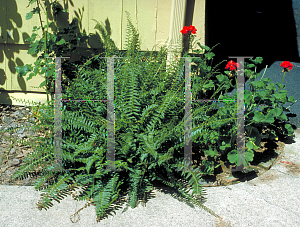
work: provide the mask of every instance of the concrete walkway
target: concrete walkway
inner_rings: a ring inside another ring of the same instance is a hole
[[[0,226],[8,227],[13,226],[107,226],[126,226],[130,227],[155,226],[216,226],[218,220],[212,215],[202,209],[197,207],[193,208],[175,198],[170,194],[155,190],[151,199],[147,202],[145,207],[140,204],[134,209],[128,208],[125,212],[126,202],[121,209],[116,210],[116,214],[111,215],[97,223],[96,221],[95,206],[88,207],[79,212],[79,216],[75,216],[74,220],[79,218],[78,223],[72,223],[70,217],[86,203],[73,200],[70,195],[59,203],[54,201],[54,206],[47,210],[38,210],[36,204],[40,198],[39,193],[31,186],[12,186],[0,185]],[[300,167],[300,129],[296,129],[294,143],[286,144],[283,152],[280,156],[278,161],[266,172],[253,180],[229,186],[211,187],[205,188],[207,201],[203,204],[225,220],[230,222],[232,226],[240,227],[243,226],[273,226],[300,226]]]

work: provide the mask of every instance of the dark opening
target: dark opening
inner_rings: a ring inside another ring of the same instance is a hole
[[[229,2],[222,0],[206,0],[205,31],[205,41],[207,46],[212,47],[218,43],[220,43],[213,51],[216,55],[213,62],[213,66],[225,59],[236,61],[236,59],[228,59],[228,56],[246,56],[263,57],[263,61],[258,70],[259,71],[267,65],[271,65],[275,61],[290,61],[299,62],[299,56],[297,44],[297,34],[292,4],[292,0],[279,1],[265,0],[233,0]],[[220,66],[221,71],[225,68],[226,62]]]

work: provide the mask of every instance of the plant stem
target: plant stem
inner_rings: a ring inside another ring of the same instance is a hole
[[[285,72],[286,73],[285,71],[280,85],[279,90],[280,91],[283,80],[285,76]]]
[[[43,33],[45,37],[45,54],[47,55],[48,52],[47,47],[47,37],[49,25],[48,24],[48,11],[47,13],[48,7],[46,6],[46,2],[45,5],[45,11],[47,23],[47,31],[45,32],[42,22],[40,11],[39,9],[39,16],[42,29]],[[49,96],[48,98],[49,93],[47,88],[48,80],[46,76],[45,75],[46,85],[46,89],[47,101],[49,101]],[[39,0],[37,0],[37,6],[41,9],[39,5],[40,5]]]
[[[47,28],[47,31],[45,37],[45,51],[46,55],[48,54],[47,43],[48,28],[49,27],[48,20],[48,8],[45,4],[46,10],[45,9],[46,14],[47,26],[46,24]],[[49,93],[47,87],[46,88],[47,100],[49,99],[48,96]],[[48,82],[48,80],[47,75],[46,77],[46,86]]]
[[[267,64],[266,67],[262,77],[260,80],[261,82],[261,80],[264,76],[266,70],[268,66]]]
[[[46,7],[46,13],[47,25],[47,29],[45,39],[45,53],[47,54],[48,53],[47,44],[47,38],[49,25],[48,22],[48,11],[47,13],[48,7]]]
[[[39,11],[39,15],[41,26],[43,32],[44,34],[44,30],[41,17],[40,10]],[[40,5],[39,0],[37,0],[37,4],[38,8],[40,8],[39,5],[39,3]]]

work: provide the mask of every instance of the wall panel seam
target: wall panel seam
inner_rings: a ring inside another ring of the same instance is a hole
[[[121,17],[121,37],[120,35],[121,39],[121,50],[123,50],[123,20],[124,12],[123,14],[124,10],[124,3],[123,5],[124,1],[125,0],[122,0],[122,4]]]

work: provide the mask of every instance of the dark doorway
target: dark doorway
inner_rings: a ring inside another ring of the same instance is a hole
[[[263,61],[260,67],[258,67],[258,72],[267,65],[271,65],[275,61],[290,61],[299,62],[299,56],[297,44],[297,35],[293,9],[292,4],[292,0],[279,1],[269,0],[233,0],[229,1],[219,0],[206,0],[205,31],[205,41],[207,46],[212,47],[220,43],[213,51],[216,55],[213,61],[213,65],[215,65],[223,60],[231,60],[236,61],[236,59],[229,59],[228,56],[246,56],[263,57]],[[225,68],[226,62],[219,66],[221,71]]]

